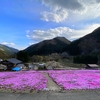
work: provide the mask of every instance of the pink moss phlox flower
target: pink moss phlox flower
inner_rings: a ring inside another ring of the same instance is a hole
[[[50,77],[60,86],[67,90],[68,89],[100,89],[100,71],[98,70],[60,70],[60,71],[58,70],[56,71],[50,71],[48,72]]]
[[[31,71],[23,71],[19,72],[1,72],[0,75],[0,88],[2,88],[3,87],[8,89],[9,88],[13,89],[14,90],[23,90],[27,89],[31,90],[32,89],[40,90],[46,88],[47,79],[46,78],[41,72]]]

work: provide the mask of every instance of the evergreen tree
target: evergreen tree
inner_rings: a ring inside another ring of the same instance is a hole
[[[30,58],[27,52],[19,51],[17,54],[17,59],[18,59],[24,62],[29,62],[30,60]]]

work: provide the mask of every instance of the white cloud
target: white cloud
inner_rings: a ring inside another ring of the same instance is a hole
[[[66,11],[67,10],[62,9],[64,10],[59,10],[55,12],[47,12],[45,11],[41,13],[41,19],[44,20],[48,22],[49,21],[58,22],[56,23],[64,21],[66,18],[67,20],[68,14]]]
[[[83,5],[81,4],[80,0],[39,0],[37,1],[42,1],[42,2],[45,6],[49,7],[54,10],[58,10],[63,8],[66,9],[75,10],[79,10],[83,9]]]
[[[16,45],[14,43],[10,42],[11,43],[6,42],[2,42],[1,44],[6,45],[10,47],[14,47]]]
[[[29,45],[33,45],[35,43],[29,43]]]
[[[96,0],[97,3],[100,3],[100,0]]]
[[[69,32],[70,34],[71,31],[72,30],[66,27],[57,27],[57,28],[46,30],[48,31],[40,30],[33,30],[32,34],[31,31],[29,34],[28,32],[26,36],[30,39],[32,39],[37,42],[40,41],[48,39],[51,39],[58,36],[62,36],[64,33]],[[69,36],[67,33],[66,36],[68,35]]]
[[[58,36],[62,36],[65,37],[70,40],[74,40],[79,38],[85,35],[90,33],[95,29],[100,26],[100,24],[95,24],[91,25],[88,25],[82,29],[77,30],[66,27],[59,27],[52,29],[46,30],[48,31],[40,30],[33,30],[33,32],[26,33],[28,34],[26,36],[30,39],[34,40],[35,42],[39,42],[44,40],[51,39]]]
[[[84,19],[93,19],[99,17],[100,17],[100,13],[97,12],[100,12],[100,3],[95,2],[95,0],[90,1],[92,2],[86,2],[84,3],[85,7],[84,13],[82,14]]]
[[[72,34],[70,38],[70,40],[74,40],[84,36],[90,33],[96,29],[96,28],[100,27],[100,24],[94,24],[92,25],[88,25],[82,29],[78,30],[73,30]]]
[[[70,18],[72,21],[75,17],[75,19],[80,21],[81,20],[93,19],[99,17],[100,17],[100,0],[39,0],[37,1],[41,1],[43,5],[44,5],[50,8],[51,11],[50,12],[46,11],[41,12],[41,19],[45,21],[51,21],[56,22],[58,23]]]
[[[56,23],[61,22],[67,19],[68,15],[68,10],[74,11],[72,10],[77,11],[79,11],[83,9],[84,8],[83,5],[78,1],[80,0],[58,0],[60,1],[56,0],[39,0],[37,1],[41,1],[43,5],[44,5],[50,8],[51,12],[49,12],[45,11],[41,12],[41,19],[47,21],[49,21],[58,22]]]

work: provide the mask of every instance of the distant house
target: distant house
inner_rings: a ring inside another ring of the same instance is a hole
[[[17,65],[22,63],[23,62],[15,58],[11,58],[9,59],[8,59],[2,62],[2,64],[6,65],[7,66],[7,70],[10,70]]]
[[[27,65],[28,69],[34,69],[33,64],[29,63]]]
[[[38,66],[34,66],[34,70],[38,70]]]
[[[19,64],[15,67],[18,67],[22,69],[26,66],[23,64]]]
[[[96,64],[86,64],[86,67],[84,68],[89,69],[98,69],[100,67]]]
[[[37,70],[46,69],[44,67],[44,63],[41,64],[37,63],[32,63],[34,64],[29,63],[28,66],[29,69],[33,70]]]
[[[5,65],[0,64],[0,71],[8,69],[7,68],[7,66]]]
[[[39,65],[34,63],[35,64],[29,63],[26,64],[26,65],[28,69],[35,70],[37,70]]]
[[[15,58],[12,58],[5,60],[13,64],[19,64],[23,62]]]

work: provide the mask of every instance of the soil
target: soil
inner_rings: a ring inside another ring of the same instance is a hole
[[[47,73],[43,72],[43,73],[47,79],[48,80],[47,85],[46,91],[47,90],[50,91],[48,90],[56,91],[60,91],[61,89],[49,76]]]

